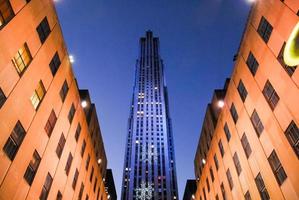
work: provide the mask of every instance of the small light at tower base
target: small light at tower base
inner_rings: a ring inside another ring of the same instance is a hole
[[[81,105],[84,109],[85,108],[87,107],[87,103],[84,99],[81,103]]]
[[[219,108],[223,108],[224,106],[224,101],[223,100],[219,100],[217,104],[217,105]]]

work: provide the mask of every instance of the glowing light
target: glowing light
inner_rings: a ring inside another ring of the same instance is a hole
[[[103,159],[98,159],[98,164],[101,164],[102,160]]]
[[[217,104],[219,108],[223,108],[225,103],[224,102],[223,100],[219,100]]]
[[[146,184],[145,182],[142,182],[140,186],[140,187],[135,189],[136,195],[136,199],[139,200],[148,200],[152,199],[152,194],[154,190],[154,188],[153,188],[151,183]]]
[[[248,3],[252,3],[256,2],[256,0],[247,0]]]
[[[291,67],[294,67],[298,65],[299,63],[299,21],[296,26],[294,28],[285,46],[283,56],[285,64]]]
[[[204,159],[202,159],[202,163],[205,164],[206,164],[206,160]]]
[[[108,194],[107,198],[110,199],[110,195]]]
[[[195,199],[195,195],[193,193],[192,198],[193,199]]]
[[[81,103],[81,105],[84,109],[85,108],[87,107],[87,101],[83,100]]]
[[[73,55],[69,55],[69,59],[72,64],[73,62],[74,64],[75,60]]]

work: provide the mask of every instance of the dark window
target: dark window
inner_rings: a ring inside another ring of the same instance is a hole
[[[87,171],[89,166],[90,161],[90,157],[89,153],[86,161],[85,168]]]
[[[89,197],[87,193],[86,196],[85,200],[89,200]]]
[[[280,99],[278,95],[274,89],[272,85],[269,81],[268,79],[264,87],[263,92],[264,95],[272,110],[274,110],[274,109],[279,101],[279,99]]]
[[[224,156],[224,150],[221,140],[218,142],[219,149],[222,157]]]
[[[62,194],[59,190],[57,193],[56,200],[62,200]]]
[[[4,26],[6,24],[14,17],[14,13],[13,11],[9,0],[1,0],[0,3],[0,28],[1,30]]]
[[[299,130],[297,126],[294,121],[292,121],[285,132],[285,134],[289,142],[298,158],[299,158]]]
[[[91,170],[90,179],[89,179],[91,183],[92,181],[92,180],[94,172],[94,168],[93,166]]]
[[[212,182],[214,182],[214,176],[213,171],[211,166],[210,168],[209,171],[210,169],[210,174]]]
[[[236,170],[238,175],[240,175],[240,174],[242,170],[239,160],[237,153],[235,152],[233,156],[234,166],[235,164]]]
[[[53,57],[52,60],[51,59],[49,66],[52,74],[54,77],[61,63],[58,53],[59,52],[56,52]]]
[[[34,179],[36,173],[38,169],[41,159],[41,158],[38,153],[37,151],[34,151],[32,159],[29,164],[24,175],[24,177],[28,184],[31,185]]]
[[[259,63],[258,62],[252,53],[253,52],[250,52],[247,59],[246,63],[249,69],[253,76],[255,76],[256,73],[259,66]]]
[[[94,193],[96,190],[97,182],[97,178],[95,178],[95,180],[93,189]]]
[[[245,152],[247,158],[249,158],[249,155],[250,157],[252,151],[250,145],[246,136],[245,133],[244,133],[241,139],[242,146]]]
[[[72,188],[75,190],[78,178],[79,174],[79,173],[78,169],[76,169],[73,180],[72,184]]]
[[[67,95],[69,88],[66,80],[65,80],[60,91],[60,96],[63,103]]]
[[[255,181],[256,185],[260,194],[262,200],[269,200],[270,198],[267,190],[265,186],[264,182],[260,173],[256,176]]]
[[[287,176],[275,151],[273,150],[269,157],[268,158],[269,163],[274,174],[279,185],[283,185],[282,184],[285,180],[287,177]]]
[[[84,185],[85,184],[81,183],[80,189],[78,197],[78,200],[82,200],[83,193],[84,189]]]
[[[0,87],[0,110],[4,104],[5,103],[7,98],[6,97],[4,93]]]
[[[219,165],[218,160],[216,154],[214,156],[214,161],[217,171],[219,169]]]
[[[277,58],[280,63],[288,74],[290,76],[292,76],[295,71],[297,67],[298,66],[292,67],[291,67],[285,64],[283,55],[284,53],[284,51],[286,43],[284,43],[281,49]]]
[[[9,137],[6,142],[3,148],[4,151],[8,157],[11,161],[14,159],[17,153],[20,146],[21,145],[26,133],[20,121],[18,121],[15,126]]]
[[[220,188],[221,186],[221,191],[223,199],[224,200],[226,200],[226,194],[225,189],[223,183],[221,183]]]
[[[247,90],[246,89],[242,80],[241,79],[238,85],[238,89],[237,87],[238,91],[238,92],[243,102],[245,101],[248,94]]]
[[[231,134],[228,127],[227,123],[226,122],[224,126],[224,130],[228,143],[230,141],[231,135]]]
[[[232,178],[229,168],[226,172],[226,174],[229,184],[230,189],[231,189],[232,191],[233,185],[234,187]]]
[[[210,191],[210,186],[208,178],[206,178],[206,181],[208,192]]]
[[[56,149],[56,153],[59,159],[61,157],[64,147],[66,140],[63,133],[62,133],[60,138],[59,141],[59,142]]]
[[[65,171],[68,176],[70,170],[73,159],[73,157],[71,153],[69,153],[66,165],[65,167]]]
[[[78,141],[81,131],[81,125],[78,123],[75,134],[75,140]]]
[[[44,128],[48,136],[50,137],[55,126],[57,119],[57,117],[54,111],[55,110],[52,110],[46,124]]]
[[[40,197],[40,200],[47,200],[48,194],[51,188],[52,182],[53,181],[52,176],[48,173],[41,192],[39,199]]]
[[[251,197],[249,191],[247,191],[244,196],[245,200],[251,200]]]
[[[72,104],[68,115],[68,119],[71,124],[72,121],[76,110],[75,109],[74,104]]]
[[[218,193],[215,198],[216,200],[220,200],[219,199]]]
[[[47,38],[49,35],[51,31],[49,25],[47,18],[46,16],[41,22],[36,29],[38,33],[41,43],[44,43]]]
[[[258,136],[259,137],[263,131],[264,129],[264,127],[256,111],[257,110],[254,110],[251,116],[251,121]]]
[[[238,119],[238,114],[234,104],[232,104],[230,110],[230,112],[234,122],[236,123]]]
[[[86,141],[84,140],[82,144],[81,151],[81,157],[83,157],[85,151],[86,145]]]
[[[266,44],[269,41],[273,28],[271,24],[267,21],[265,17],[262,17],[257,31],[261,37],[264,41]]]

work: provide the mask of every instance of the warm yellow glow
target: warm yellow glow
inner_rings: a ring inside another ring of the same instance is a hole
[[[299,63],[299,21],[296,26],[294,28],[286,44],[283,55],[285,64],[291,67],[297,66]]]

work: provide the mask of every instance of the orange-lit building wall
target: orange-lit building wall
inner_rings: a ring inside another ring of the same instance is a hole
[[[46,199],[78,199],[82,183],[84,186],[81,199],[86,199],[87,195],[91,199],[107,199],[103,180],[105,175],[106,165],[106,159],[102,141],[97,141],[96,145],[91,135],[86,116],[82,107],[79,92],[59,24],[54,5],[53,0],[8,0],[0,1],[0,5],[9,2],[14,14],[10,21],[0,20],[0,87],[6,99],[0,110],[0,200],[17,199],[39,199],[48,173],[53,179]],[[15,157],[11,160],[3,150],[18,120],[22,124],[26,134],[17,151]],[[32,57],[32,60],[26,69],[19,75],[12,60],[20,48],[25,42]],[[23,178],[35,150],[41,158],[39,165],[31,185]],[[31,98],[40,80],[44,84],[45,94],[36,110],[33,106]],[[50,29],[50,34],[42,44],[37,31],[37,27],[46,16]],[[53,109],[58,119],[50,136],[45,132],[45,126]],[[57,51],[61,62],[55,76],[52,75],[49,64]],[[57,147],[62,133],[65,138],[65,143],[60,159],[56,153]],[[64,101],[61,100],[60,92],[65,79],[69,88]],[[71,124],[68,117],[72,103],[75,108],[75,113]],[[65,169],[69,154],[73,157],[68,175]],[[79,172],[76,187],[72,187],[74,176],[76,168]],[[82,125],[78,141],[74,138],[78,124]],[[81,154],[83,140],[87,141],[83,157]],[[91,155],[88,170],[85,166],[88,154]],[[8,9],[1,7],[0,11],[2,15]],[[91,179],[92,166],[95,170]],[[104,170],[101,164],[105,165]],[[99,158],[102,162],[98,163]],[[102,137],[94,137],[97,139]]]
[[[296,127],[292,131],[298,135],[299,119],[299,70],[295,68],[284,67],[281,56],[284,44],[288,39],[294,27],[299,21],[298,13],[299,7],[299,0],[256,0],[252,8],[242,40],[229,85],[224,100],[224,106],[220,113],[206,158],[202,170],[195,169],[198,176],[197,191],[195,195],[195,199],[237,199],[262,199],[256,180],[259,173],[264,183],[263,191],[267,190],[268,196],[264,193],[264,199],[291,200],[299,199],[299,170],[298,143],[293,146],[288,140],[287,132],[293,120]],[[275,152],[280,162],[280,172],[284,171],[286,176],[280,184],[269,162],[272,152]],[[259,137],[253,125],[251,117],[255,110],[263,127]],[[271,107],[265,95],[265,86],[267,82],[271,84],[277,96],[272,93],[271,101],[276,103]],[[248,59],[250,51],[259,63],[255,75],[250,71]],[[241,140],[245,133],[252,152],[247,158]],[[238,90],[241,79],[247,91],[247,95],[243,102]],[[268,32],[263,35],[261,24],[262,18],[265,18],[272,27],[272,31],[267,27]],[[233,155],[237,154],[241,170],[238,174]],[[234,121],[231,112],[232,105],[234,105],[238,118]],[[226,122],[231,135],[228,141],[224,129]],[[221,156],[219,145],[220,140],[223,146],[225,155]],[[215,154],[218,160],[219,166],[217,171],[214,159]],[[228,170],[231,176],[231,188],[229,183],[227,174]],[[195,163],[199,166],[202,160],[196,159]],[[214,180],[212,180],[210,168],[214,176]]]

